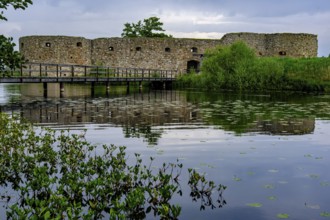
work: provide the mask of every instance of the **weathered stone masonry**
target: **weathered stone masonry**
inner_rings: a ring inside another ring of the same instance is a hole
[[[202,60],[204,54],[207,49],[216,47],[218,45],[228,45],[239,40],[246,42],[250,47],[254,48],[258,56],[279,56],[302,57],[316,57],[318,47],[317,36],[312,34],[292,34],[288,33],[276,34],[236,33],[226,34],[221,40],[201,39],[180,39],[172,38],[168,39],[152,38],[102,38],[91,40],[81,37],[55,36],[28,36],[20,38],[20,52],[31,62],[66,64],[91,65],[101,65],[113,67],[136,68],[177,70],[183,72],[190,68],[198,69]]]

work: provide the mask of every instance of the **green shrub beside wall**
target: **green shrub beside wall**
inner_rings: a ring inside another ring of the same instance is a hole
[[[201,69],[201,74],[197,75],[192,73],[181,76],[177,83],[177,87],[195,87],[210,90],[228,89],[235,90],[257,90],[261,91],[268,90],[278,90],[311,91],[330,91],[330,58],[311,58],[263,57],[257,57],[254,51],[248,47],[244,42],[237,42],[227,47],[220,46],[206,52]]]

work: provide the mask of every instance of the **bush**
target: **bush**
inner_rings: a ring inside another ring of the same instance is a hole
[[[196,87],[209,90],[229,89],[232,90],[277,90],[314,91],[329,91],[330,77],[330,58],[289,58],[267,57],[256,57],[255,51],[250,48],[243,42],[238,42],[226,47],[220,46],[206,52],[201,69],[202,73],[200,74],[197,81],[195,75],[185,75],[178,79],[178,85],[182,87]]]
[[[59,133],[49,129],[42,129],[37,133],[34,127],[27,123],[22,123],[20,118],[11,119],[6,115],[0,113],[0,187],[10,187],[18,193],[18,198],[13,201],[11,195],[6,195],[2,189],[0,196],[7,199],[7,219],[101,219],[107,215],[112,219],[144,219],[149,212],[164,219],[177,219],[181,211],[181,207],[170,202],[171,198],[177,194],[182,195],[179,180],[182,168],[182,163],[165,163],[158,169],[152,168],[153,157],[146,166],[138,154],[135,154],[135,162],[130,165],[127,160],[125,148],[106,145],[102,146],[102,153],[96,153],[97,146],[92,145],[86,141],[83,134],[71,134],[65,131]],[[188,185],[191,190],[191,196],[193,200],[201,200],[201,208],[206,206],[215,207],[212,201],[211,193],[214,189],[218,194],[217,204],[220,208],[225,202],[222,198],[222,192],[227,187],[220,185],[216,186],[214,182],[206,180],[204,175],[198,173],[190,168]]]

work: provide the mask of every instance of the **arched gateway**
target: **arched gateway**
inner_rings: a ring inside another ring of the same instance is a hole
[[[200,66],[200,62],[195,60],[191,60],[187,62],[187,72],[188,72],[192,71],[199,72],[200,68],[199,70]]]

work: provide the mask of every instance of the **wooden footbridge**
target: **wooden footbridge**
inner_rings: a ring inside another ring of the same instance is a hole
[[[60,83],[61,91],[64,91],[64,83],[91,83],[93,89],[95,83],[102,83],[106,85],[108,89],[112,83],[126,83],[129,89],[130,82],[138,82],[141,88],[143,82],[148,82],[153,86],[165,88],[171,85],[178,73],[177,70],[142,69],[140,68],[119,68],[99,66],[74,65],[62,64],[36,63],[25,63],[19,69],[1,72],[0,75],[0,83],[44,83],[44,90],[47,90],[47,83]]]
[[[30,63],[29,63],[24,63],[19,70],[7,71],[0,74],[0,83],[39,83],[43,82],[50,83],[71,82],[75,83],[86,82],[145,82],[170,82],[174,81],[177,74],[177,70],[142,69],[138,68],[120,68],[96,66],[73,65],[61,64]]]

